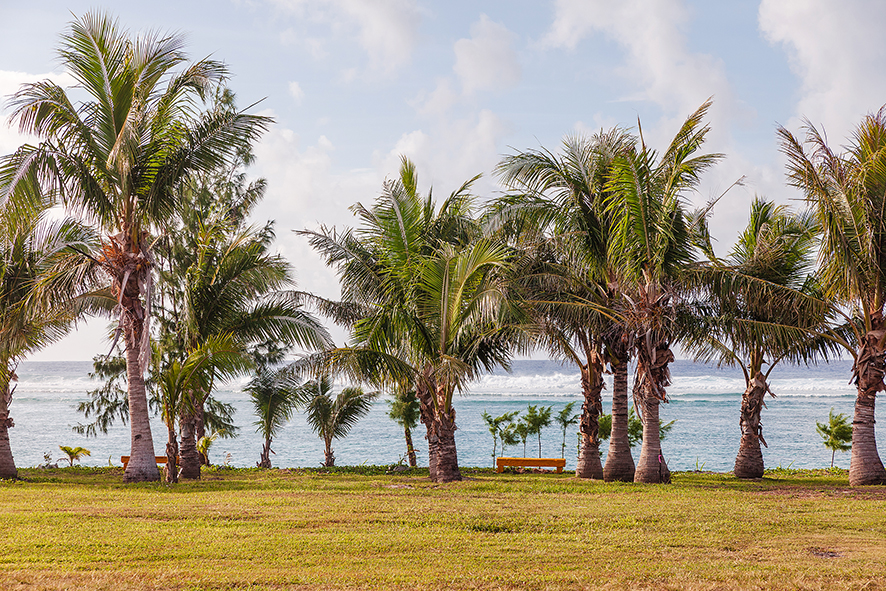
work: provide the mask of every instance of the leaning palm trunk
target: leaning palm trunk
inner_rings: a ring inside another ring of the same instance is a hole
[[[581,380],[584,399],[580,424],[581,446],[576,469],[576,476],[582,478],[603,479],[603,469],[600,458],[599,445],[599,417],[602,412],[601,392],[604,387],[603,374],[603,363],[599,356],[595,354],[589,360],[588,364],[581,368]]]
[[[17,478],[17,471],[11,449],[8,430],[15,425],[9,414],[9,405],[12,398],[12,394],[9,386],[10,380],[6,379],[4,384],[0,385],[0,479],[13,479]]]
[[[734,464],[734,475],[738,478],[761,478],[764,473],[764,465],[761,447],[767,445],[762,435],[761,414],[762,409],[765,405],[764,398],[767,392],[773,395],[762,372],[758,371],[748,384],[742,398],[740,423],[741,435],[740,447]]]
[[[635,483],[670,483],[670,473],[662,453],[660,441],[660,428],[659,407],[662,402],[667,402],[665,389],[670,383],[669,363],[674,360],[674,355],[665,342],[651,347],[644,345],[638,348],[636,381],[634,388],[634,395],[642,409],[643,437],[640,456],[634,478]]]
[[[886,390],[884,383],[884,362],[886,362],[886,351],[881,345],[883,330],[876,330],[867,334],[853,369],[854,375],[858,390],[852,428],[852,444],[849,480],[851,486],[882,484],[886,483],[886,472],[878,454],[875,435],[875,401],[877,392]],[[880,329],[879,323],[875,328]]]
[[[408,426],[404,425],[404,433],[407,446],[407,454],[410,467],[417,467],[417,460],[412,438],[411,431]]]
[[[635,466],[631,453],[631,449],[628,434],[628,396],[627,392],[628,374],[628,361],[626,356],[612,361],[614,378],[612,408],[612,425],[607,456],[603,472],[604,480],[608,482],[615,481],[630,482],[634,480]]]
[[[168,426],[168,440],[166,446],[166,453],[167,461],[165,469],[165,481],[170,484],[178,483],[178,461],[179,449],[177,441],[177,435],[173,426]]]
[[[197,450],[195,432],[196,418],[191,414],[183,414],[180,421],[181,427],[181,467],[180,478],[200,479],[201,475],[200,471],[201,465],[199,452]]]

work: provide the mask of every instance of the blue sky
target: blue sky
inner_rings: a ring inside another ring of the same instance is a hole
[[[886,45],[880,40],[886,21],[886,2],[858,0],[778,0],[715,2],[676,0],[447,1],[397,0],[209,0],[158,2],[116,2],[103,5],[130,31],[153,29],[184,31],[194,60],[209,55],[228,63],[240,106],[261,101],[253,110],[273,116],[277,122],[256,148],[257,161],[250,173],[268,178],[269,191],[256,219],[277,219],[278,247],[295,265],[301,288],[335,297],[337,281],[292,229],[352,224],[349,204],[372,201],[385,177],[395,175],[401,153],[417,162],[421,183],[444,195],[478,172],[485,176],[475,187],[481,197],[494,196],[499,187],[489,173],[502,154],[525,148],[556,147],[566,133],[589,133],[616,125],[635,126],[639,117],[647,143],[662,147],[685,117],[712,95],[710,150],[727,155],[692,199],[699,203],[719,194],[744,175],[745,185],[731,190],[716,207],[712,228],[724,252],[746,221],[748,206],[755,193],[783,203],[798,196],[783,183],[783,165],[775,139],[776,123],[798,131],[804,117],[825,128],[833,144],[841,144],[862,116],[886,103]],[[53,53],[59,34],[73,17],[96,7],[95,1],[3,3],[0,13],[0,95],[9,95],[23,82],[49,77],[66,82]],[[36,355],[36,359],[89,359],[100,350],[104,321],[92,321],[64,341]],[[4,125],[0,129],[0,152],[10,152],[24,140]]]

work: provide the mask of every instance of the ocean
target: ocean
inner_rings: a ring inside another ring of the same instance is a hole
[[[86,447],[93,454],[80,462],[87,466],[120,465],[120,456],[129,454],[129,427],[117,423],[108,434],[90,438],[73,433],[72,426],[87,422],[75,408],[97,384],[88,378],[92,362],[23,362],[18,369],[19,382],[9,411],[16,424],[9,432],[17,467],[31,467],[42,463],[46,452],[55,460],[63,457],[58,445]],[[662,421],[677,421],[661,446],[671,470],[731,471],[739,443],[739,411],[744,382],[740,368],[719,368],[679,359],[671,365],[673,383],[668,389],[670,402],[661,406]],[[777,398],[767,397],[762,417],[763,433],[769,447],[762,450],[766,467],[816,468],[830,466],[831,452],[824,447],[815,429],[815,421],[826,422],[830,408],[852,417],[856,389],[849,384],[852,361],[835,361],[811,367],[779,366],[772,372],[771,387]],[[495,417],[509,411],[525,411],[528,404],[550,406],[556,414],[570,401],[575,401],[575,412],[580,412],[581,400],[578,369],[553,361],[514,361],[511,373],[500,370],[481,377],[463,394],[456,397],[458,458],[461,466],[492,466],[492,438],[480,415],[485,411]],[[337,465],[390,464],[402,460],[406,453],[402,429],[387,417],[388,402],[381,397],[345,439],[333,442]],[[255,431],[251,402],[241,389],[246,379],[221,387],[216,397],[236,407],[235,423],[240,427],[237,437],[217,440],[210,451],[211,461],[239,467],[254,466],[259,459],[263,440]],[[272,444],[274,467],[318,467],[323,461],[323,442],[309,430],[302,414],[297,412]],[[542,431],[542,456],[560,457],[564,432],[554,424]],[[577,456],[577,426],[571,426],[566,436],[567,469],[574,469]],[[156,455],[165,455],[165,428],[157,417],[152,424]],[[427,448],[422,424],[413,435],[420,465],[427,466]],[[876,428],[881,458],[886,458],[886,421],[879,420]],[[604,412],[610,412],[612,380],[609,375],[604,393]],[[836,466],[849,467],[850,453],[837,453]],[[526,448],[528,456],[538,455],[538,439],[533,437]],[[523,455],[522,444],[507,448],[506,455]],[[634,449],[635,461],[639,454],[639,447]]]

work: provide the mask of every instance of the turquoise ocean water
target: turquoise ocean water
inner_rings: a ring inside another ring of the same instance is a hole
[[[71,427],[86,420],[75,408],[96,385],[88,379],[91,362],[23,362],[18,370],[19,381],[10,410],[16,426],[9,430],[14,457],[19,468],[42,464],[44,452],[60,459],[59,445],[84,446],[93,453],[81,463],[94,466],[120,464],[120,456],[129,453],[129,428],[118,423],[109,434],[88,439],[73,432]],[[677,420],[662,448],[671,470],[731,470],[739,442],[738,416],[744,383],[739,369],[721,369],[678,359],[672,366],[673,385],[668,389],[670,402],[661,407],[663,421]],[[830,464],[831,452],[824,448],[815,430],[815,421],[826,421],[830,409],[852,416],[855,392],[850,383],[851,361],[837,361],[813,367],[782,366],[773,371],[771,383],[777,398],[768,397],[762,420],[768,448],[763,450],[766,467],[824,467]],[[492,438],[480,416],[484,410],[495,416],[508,411],[524,411],[529,403],[553,407],[555,413],[573,399],[579,412],[581,401],[578,371],[553,361],[515,361],[510,375],[502,370],[483,377],[455,401],[459,463],[464,466],[491,465]],[[405,453],[402,430],[387,417],[387,402],[381,398],[346,439],[333,443],[338,465],[396,463]],[[234,466],[255,466],[263,442],[254,430],[251,403],[240,389],[245,380],[222,387],[217,397],[234,405],[240,431],[236,438],[217,440],[210,457],[215,464],[227,461]],[[323,460],[322,442],[310,432],[302,415],[297,413],[272,445],[272,461],[277,467],[318,466]],[[553,424],[542,433],[542,454],[547,457],[560,457],[563,432]],[[571,427],[566,438],[567,469],[575,468],[577,427]],[[165,429],[157,418],[152,425],[156,454],[165,454]],[[421,424],[413,435],[421,465],[427,464],[424,430]],[[886,458],[886,419],[876,425],[881,458]],[[609,413],[611,401],[611,376],[607,378],[603,409]],[[838,454],[836,463],[843,468],[849,466],[849,453]],[[527,455],[538,455],[537,438],[529,443]],[[521,445],[508,448],[505,455],[523,455]]]

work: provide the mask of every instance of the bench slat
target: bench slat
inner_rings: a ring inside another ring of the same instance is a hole
[[[155,460],[157,464],[167,464],[167,456],[155,456]],[[121,461],[123,465],[124,470],[125,470],[130,460],[130,456],[121,456]]]
[[[565,466],[565,458],[533,458],[511,457],[498,457],[496,460],[496,471],[500,473],[506,467],[549,467],[556,468],[556,473],[562,473]]]

